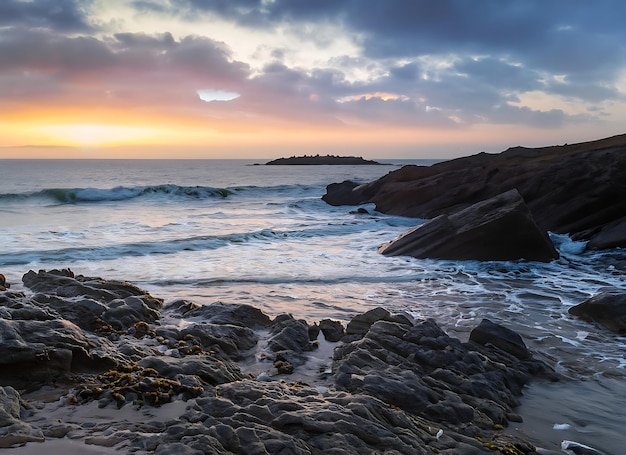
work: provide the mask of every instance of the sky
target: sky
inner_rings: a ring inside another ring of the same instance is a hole
[[[324,0],[0,0],[0,158],[268,158],[307,154],[359,155],[369,158],[449,158],[483,152],[496,153],[512,146],[544,146],[598,139],[626,132],[626,2],[616,0]]]

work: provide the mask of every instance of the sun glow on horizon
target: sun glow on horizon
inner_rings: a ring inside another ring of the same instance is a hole
[[[50,140],[57,144],[77,146],[101,146],[127,144],[153,140],[162,135],[162,131],[158,129],[149,127],[125,126],[105,124],[87,123],[78,123],[76,124],[50,125],[44,125],[36,127],[37,131],[49,137]]]

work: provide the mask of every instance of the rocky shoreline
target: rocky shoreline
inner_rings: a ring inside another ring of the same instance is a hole
[[[468,343],[448,336],[433,320],[416,320],[407,314],[391,314],[381,307],[356,316],[346,325],[328,319],[312,325],[284,313],[272,319],[252,306],[220,303],[202,306],[183,300],[166,303],[129,283],[75,275],[67,269],[25,273],[23,283],[31,292],[0,292],[0,361],[2,365],[0,381],[0,447],[32,446],[62,440],[129,453],[230,454],[342,454],[389,453],[414,454],[551,453],[505,433],[508,423],[520,420],[515,411],[525,384],[532,380],[562,380],[548,363],[527,349],[522,339],[514,331],[485,320],[471,332]]]
[[[623,177],[626,172],[626,134],[577,144],[536,148],[513,147],[498,154],[483,153],[442,162],[429,166],[407,165],[375,181],[360,185],[350,181],[330,184],[322,199],[331,205],[356,205],[374,202],[377,212],[426,219],[455,214],[473,205],[516,189],[523,198],[539,228],[546,231],[571,235],[573,239],[588,241],[587,249],[626,248],[626,181]]]

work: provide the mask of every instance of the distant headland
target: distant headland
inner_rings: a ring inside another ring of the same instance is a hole
[[[366,160],[361,157],[351,156],[345,156],[327,155],[323,156],[317,155],[306,155],[302,156],[294,156],[286,158],[280,158],[264,163],[267,165],[380,165],[381,163],[371,160]]]

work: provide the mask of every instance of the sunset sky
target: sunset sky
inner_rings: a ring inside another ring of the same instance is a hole
[[[270,158],[311,153],[354,154],[372,158],[445,158],[483,152],[498,152],[515,145],[536,146],[587,141],[626,132],[626,3],[621,1],[522,0],[12,0],[0,0],[0,158],[118,158]]]

